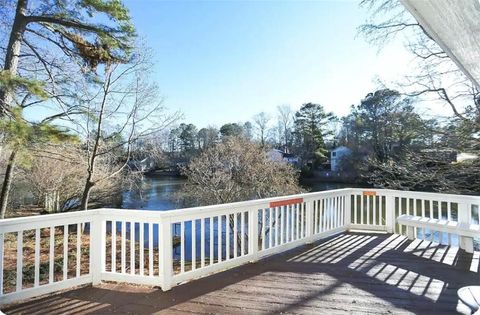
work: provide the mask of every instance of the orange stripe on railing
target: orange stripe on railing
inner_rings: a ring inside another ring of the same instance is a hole
[[[363,191],[363,196],[374,196],[378,195],[376,193],[376,191]]]
[[[295,204],[301,203],[303,202],[303,198],[296,198],[294,199],[282,200],[280,201],[270,202],[269,205],[270,208],[283,206]]]

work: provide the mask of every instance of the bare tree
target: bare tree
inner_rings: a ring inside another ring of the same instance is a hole
[[[361,5],[371,11],[371,17],[367,22],[359,27],[359,32],[364,35],[369,42],[382,48],[386,44],[395,38],[401,36],[404,40],[406,47],[412,54],[416,63],[415,71],[399,82],[397,88],[402,90],[405,95],[418,97],[432,95],[441,102],[448,105],[452,109],[452,113],[458,118],[465,121],[477,120],[480,112],[479,92],[471,81],[466,77],[449,57],[416,20],[409,13],[398,0],[362,0]]]
[[[183,169],[183,174],[187,176],[188,181],[187,188],[188,193],[203,204],[214,204],[248,200],[254,198],[262,198],[295,193],[302,191],[298,183],[298,173],[288,164],[269,160],[266,153],[262,147],[242,137],[230,137],[207,149],[198,156],[192,159],[188,167]]]
[[[158,86],[148,81],[148,74],[151,67],[146,54],[136,54],[129,64],[113,64],[105,68],[99,89],[87,84],[85,91],[85,95],[82,99],[90,100],[83,106],[86,114],[84,124],[78,124],[79,130],[83,133],[86,140],[87,168],[87,174],[81,200],[81,209],[87,209],[91,190],[97,184],[121,173],[127,167],[132,151],[132,144],[160,131],[176,121],[179,117],[178,113],[168,113],[163,105],[163,101],[158,92]],[[114,166],[108,175],[100,176],[96,173],[96,163],[98,159],[109,159]]]
[[[268,128],[268,124],[270,120],[270,116],[264,112],[260,112],[262,113],[257,114],[253,117],[253,121],[259,137],[262,148],[263,147],[265,146],[266,134]]]
[[[293,123],[294,112],[290,106],[291,105],[279,105],[278,107],[277,105],[278,119],[279,125],[281,126],[283,135],[282,135],[284,142],[284,151],[287,152],[290,144],[290,140],[291,130]]]

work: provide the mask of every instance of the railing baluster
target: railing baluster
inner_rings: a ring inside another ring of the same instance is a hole
[[[262,246],[262,250],[265,250],[265,232],[266,226],[265,217],[266,217],[265,213],[266,209],[264,208],[260,211],[262,211],[262,221],[261,238],[262,238],[261,242]]]
[[[334,229],[338,227],[338,208],[337,197],[332,197],[332,204],[333,216],[332,229]]]
[[[384,196],[380,195],[378,197],[378,217],[377,219],[378,225],[384,225],[383,221],[384,222],[383,207],[383,197]]]
[[[300,237],[300,204],[298,203],[296,204],[295,205],[295,240],[298,240]]]
[[[324,231],[326,231],[330,230],[330,226],[329,209],[329,198],[325,198],[324,201],[324,224],[325,226]]]
[[[352,195],[354,196],[354,223],[357,224],[358,224],[358,213],[357,215],[358,209],[357,198],[357,194]]]
[[[430,200],[430,219],[433,219],[434,215],[433,214],[434,209],[433,204],[433,200]]]
[[[200,235],[201,249],[200,253],[201,257],[201,267],[202,269],[205,265],[205,241],[206,237],[205,224],[205,218],[203,218],[199,221],[201,222],[200,231]]]
[[[377,197],[375,194],[373,197],[373,225],[380,225],[377,221],[377,205],[376,207],[377,201]]]
[[[112,220],[111,223],[111,270],[112,272],[116,272],[116,221]]]
[[[334,199],[335,198],[331,197],[329,199],[329,223],[330,223],[329,228],[331,231],[334,227],[334,217],[335,213],[334,204]]]
[[[427,202],[424,198],[421,203],[422,207],[422,217],[425,217],[426,215],[426,202]]]
[[[141,222],[139,224],[139,270],[140,276],[143,276],[144,274],[144,243],[145,239],[144,228],[144,224],[145,223]]]
[[[367,205],[366,210],[366,222],[367,220],[366,224],[369,225],[370,223],[370,213],[371,207],[370,209],[371,196],[369,195],[370,196],[366,196],[366,201]]]
[[[447,204],[447,219],[448,221],[452,220],[451,215],[451,202],[448,201]],[[452,237],[451,233],[448,233],[448,245],[452,246]],[[480,214],[480,208],[479,210],[479,216]]]
[[[217,244],[217,253],[218,259],[217,257],[217,262],[221,262],[222,260],[222,217],[221,215],[217,217]]]
[[[241,215],[241,255],[239,256],[243,256],[245,253],[245,214],[244,210],[242,210]]]
[[[344,200],[343,196],[338,196],[340,207],[340,212],[339,225],[340,227],[343,226],[344,216]]]
[[[192,267],[191,265],[192,270],[195,270],[196,268],[196,221],[195,219],[191,221],[191,261]]]
[[[331,197],[330,200],[330,204],[331,226],[330,228],[333,229],[335,228],[336,213],[335,204],[335,197]]]
[[[0,295],[3,295],[4,291],[3,287],[4,271],[4,239],[5,235],[4,233],[0,233]]]
[[[56,227],[52,226],[50,228],[50,234],[49,253],[49,282],[50,284],[54,282],[54,248],[55,232],[55,228]]]
[[[136,256],[135,251],[135,240],[136,226],[135,222],[130,222],[130,270],[131,268],[130,272],[133,276],[136,272],[136,267],[135,260]]]
[[[64,225],[64,229],[63,246],[63,280],[67,280],[68,276],[68,239],[69,227],[68,225]]]
[[[281,241],[281,211],[280,207],[275,207],[275,232],[276,230],[275,237],[275,246],[279,246]]]
[[[210,265],[213,265],[214,261],[214,222],[213,217],[210,217],[209,220],[209,231],[210,229],[209,247]]]
[[[360,207],[361,223],[362,224],[364,224],[364,197],[363,193],[360,197],[361,201]]]
[[[149,276],[153,276],[154,274],[154,266],[153,261],[154,263],[153,252],[153,224],[151,223],[149,223],[148,228],[148,235],[149,255]]]
[[[269,248],[273,247],[272,246],[272,240],[273,226],[272,222],[273,218],[272,212],[272,208],[269,208],[269,230],[268,234],[269,240]]]
[[[82,271],[81,269],[82,265],[82,259],[81,261],[82,255],[82,225],[81,223],[77,223],[77,246],[76,265],[77,269],[75,273],[77,278],[81,276],[80,275]]]
[[[337,198],[336,196],[336,205],[337,221],[336,219],[337,224],[336,228],[340,227],[341,225],[341,214],[342,216],[341,199],[339,195]]]
[[[410,198],[406,198],[406,211],[407,215],[410,215]]]
[[[320,199],[319,202],[319,208],[320,212],[319,217],[320,217],[319,226],[319,231],[320,233],[324,232],[324,222],[325,224],[324,215],[324,208],[323,210],[324,204],[324,199]]]
[[[182,220],[180,223],[180,260],[181,268],[180,272],[183,273],[185,272],[185,229],[185,222]]]
[[[23,266],[23,230],[19,230],[17,234],[17,262],[16,260],[17,265],[16,284],[16,291],[20,291],[22,290]]]
[[[226,260],[230,260],[230,223],[229,218],[230,220],[230,215],[228,214],[227,213],[225,221],[226,237]],[[262,249],[264,249],[263,247]]]
[[[325,231],[326,231],[330,230],[330,226],[329,203],[329,199],[327,196],[324,200],[324,206],[325,224]]]
[[[34,287],[38,287],[39,285],[39,281],[40,261],[40,240],[41,242],[40,235],[40,229],[38,228],[36,229],[35,230],[35,253],[34,272]],[[3,272],[3,268],[1,271]]]
[[[281,206],[280,208],[281,224],[280,229],[281,227],[280,243],[283,244],[285,243],[285,206]]]
[[[287,243],[291,241],[290,236],[290,229],[289,231],[290,225],[290,207],[292,206],[285,206],[286,208],[286,227],[285,233],[286,235],[286,241]]]
[[[121,272],[122,274],[126,273],[126,222],[124,221],[122,221],[121,226]]]
[[[413,200],[414,204],[413,202],[413,209],[414,213],[413,214],[414,216],[418,216],[417,209],[417,200],[415,197]]]
[[[303,238],[304,236],[304,203],[301,203],[300,206],[300,238]]]
[[[477,207],[477,215],[478,223],[480,226],[480,204],[478,204]]]
[[[236,258],[238,253],[238,213],[234,213],[234,231],[233,240],[232,240],[234,244],[233,243],[234,251],[234,258]],[[270,246],[271,244],[271,236],[270,238]],[[271,234],[271,228],[270,230],[270,236]],[[270,224],[270,229],[271,227],[271,222]],[[271,216],[270,217],[271,219]]]

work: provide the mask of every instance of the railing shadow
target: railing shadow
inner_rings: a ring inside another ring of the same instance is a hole
[[[478,266],[472,271],[472,255],[460,250],[453,250],[447,246],[418,241],[410,242],[404,236],[393,235],[349,233],[340,235],[275,256],[256,263],[246,265],[178,286],[167,292],[152,288],[118,284],[107,284],[97,287],[86,287],[8,307],[4,311],[8,314],[40,314],[51,313],[74,314],[97,313],[127,313],[148,314],[158,312],[247,313],[338,312],[388,312],[390,308],[398,312],[407,311],[419,314],[434,313],[451,313],[457,311],[457,301],[456,290],[460,287],[479,283]]]

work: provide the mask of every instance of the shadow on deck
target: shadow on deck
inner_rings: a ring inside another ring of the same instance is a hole
[[[348,233],[343,234],[272,257],[254,264],[250,264],[182,285],[166,293],[156,288],[106,283],[96,287],[85,287],[10,306],[3,310],[8,314],[35,314],[58,313],[66,314],[111,313],[149,314],[154,313],[225,313],[252,314],[302,313],[323,314],[350,313],[388,314],[397,313],[435,314],[468,313],[468,309],[458,302],[456,291],[462,286],[479,284],[479,253],[469,254],[455,248],[419,240],[410,242],[404,236],[379,234]]]

